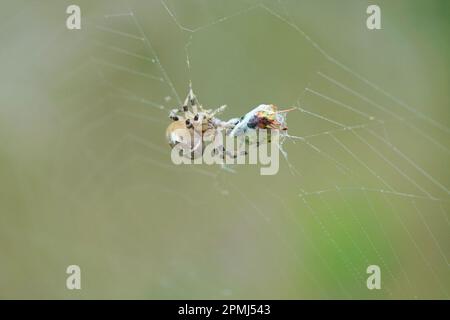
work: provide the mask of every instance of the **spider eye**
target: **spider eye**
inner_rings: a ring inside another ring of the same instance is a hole
[[[198,114],[194,116],[194,121],[198,121],[199,118]]]
[[[182,107],[183,111],[186,112],[188,111],[188,107],[189,106],[185,105],[183,106]]]
[[[185,125],[189,125],[190,123],[190,119],[186,119],[185,123],[187,124]]]

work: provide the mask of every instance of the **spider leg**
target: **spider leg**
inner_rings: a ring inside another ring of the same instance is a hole
[[[223,105],[221,106],[216,109],[211,113],[211,117],[213,117],[218,114],[219,114],[224,111],[227,106],[228,105]]]
[[[183,104],[180,111],[183,112],[185,121],[186,121],[186,125],[188,128],[192,128],[194,124],[198,122],[199,118],[203,118],[199,115],[199,107],[197,104],[198,102],[196,97],[192,89],[192,85],[190,83],[189,87],[189,91]],[[202,110],[201,106],[200,109]]]
[[[188,96],[188,99],[190,103],[192,110],[195,116],[198,112],[198,107],[197,103],[198,103],[197,99],[192,89],[192,86],[190,85]]]
[[[189,109],[190,94],[188,93],[185,100],[181,107],[177,110],[177,109],[172,110],[170,113],[169,117],[176,121],[177,120],[181,120],[186,122],[186,126],[189,130],[192,126],[190,119],[192,117],[192,113]],[[182,112],[183,116],[178,116],[178,112]]]
[[[181,110],[184,114],[185,118],[187,118],[187,114],[189,111],[189,94],[188,94],[182,106],[181,105]]]
[[[235,150],[232,151],[226,150],[226,148],[222,145],[215,148],[215,151],[219,153],[224,160],[225,160],[225,157],[228,156],[233,159],[239,158],[237,157],[239,156],[244,156],[248,154],[249,153],[245,150],[239,152]]]
[[[172,109],[169,114],[169,118],[173,120],[174,121],[183,120],[182,117],[181,117],[178,115],[179,109]]]
[[[192,89],[191,83],[189,87],[189,92],[187,98],[187,100],[191,108],[190,118],[192,123],[194,127],[197,131],[202,132],[206,130],[208,126],[209,119],[212,117],[209,114],[210,110],[204,110],[201,104],[199,104],[198,100]]]

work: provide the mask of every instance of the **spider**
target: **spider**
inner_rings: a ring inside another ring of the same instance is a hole
[[[210,109],[205,109],[200,104],[190,85],[188,94],[182,106],[179,108],[171,110],[168,117],[174,121],[166,128],[166,137],[172,149],[176,144],[181,144],[184,150],[189,151],[193,157],[195,157],[202,154],[206,141],[212,141],[217,135],[223,132],[227,134],[231,131],[240,120],[239,118],[233,118],[227,121],[223,121],[216,117],[219,114],[227,107],[223,105],[214,110]],[[190,144],[185,143],[190,141]]]
[[[261,129],[274,129],[286,132],[287,128],[286,123],[286,113],[294,109],[280,110],[274,105],[262,104],[252,110],[240,118],[233,118],[227,121],[224,121],[216,117],[227,107],[223,105],[214,110],[210,109],[204,109],[199,102],[190,85],[187,96],[183,104],[180,108],[172,109],[169,114],[169,118],[173,121],[166,129],[166,137],[172,149],[176,145],[181,145],[183,150],[193,158],[201,156],[206,145],[214,140],[218,134],[223,134],[233,137],[246,137],[244,141],[248,144],[256,143],[257,146],[262,142],[258,140],[257,130]],[[226,154],[235,159],[238,155],[224,148],[222,144],[214,150],[221,154],[224,158]],[[270,144],[270,134],[268,141]]]

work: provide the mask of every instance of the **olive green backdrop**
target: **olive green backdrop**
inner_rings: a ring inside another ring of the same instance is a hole
[[[449,1],[376,1],[381,8],[382,30],[366,29],[367,1],[174,1],[0,1],[0,298],[75,298],[202,299],[401,298],[448,298],[450,293],[449,254],[450,171],[449,40]],[[202,104],[210,108],[228,104],[223,119],[240,116],[260,103],[273,103],[283,108],[300,107],[288,115],[289,134],[303,138],[284,141],[288,159],[281,159],[279,174],[261,177],[258,166],[235,166],[234,173],[216,166],[174,166],[170,159],[170,150],[164,138],[169,111],[185,96],[190,81]],[[72,3],[81,6],[81,30],[66,29],[66,7]],[[81,266],[81,290],[66,289],[66,267],[73,264]],[[367,267],[374,264],[381,267],[381,290],[366,289]]]

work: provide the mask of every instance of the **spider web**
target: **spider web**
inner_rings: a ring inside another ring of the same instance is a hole
[[[448,250],[449,236],[449,125],[430,117],[432,105],[419,109],[408,102],[408,96],[394,94],[364,74],[365,65],[353,66],[351,57],[339,57],[339,45],[322,41],[323,35],[304,15],[315,10],[313,5],[284,1],[245,1],[217,3],[163,0],[146,3],[140,2],[99,3],[83,10],[83,32],[76,36],[83,49],[76,54],[66,53],[74,67],[56,87],[54,100],[65,109],[61,127],[64,133],[55,144],[67,154],[64,163],[55,160],[51,191],[65,200],[65,211],[84,217],[72,218],[98,247],[94,252],[99,260],[90,263],[118,280],[114,285],[106,286],[106,279],[97,279],[95,296],[111,297],[196,298],[426,298],[430,297],[449,298]],[[170,151],[164,140],[169,111],[182,103],[190,82],[204,107],[212,108],[227,104],[223,119],[240,116],[260,103],[274,103],[282,107],[297,106],[288,116],[289,138],[283,146],[287,154],[276,176],[262,177],[255,166],[237,166],[235,174],[214,166],[174,166],[170,160]],[[368,291],[366,268],[372,264],[379,265],[382,271],[382,291]],[[82,241],[77,248],[79,256],[88,265],[89,253],[80,253],[87,244]],[[67,87],[75,87],[78,94],[67,95]],[[96,228],[85,226],[87,214]],[[355,11],[365,13],[362,3]]]

